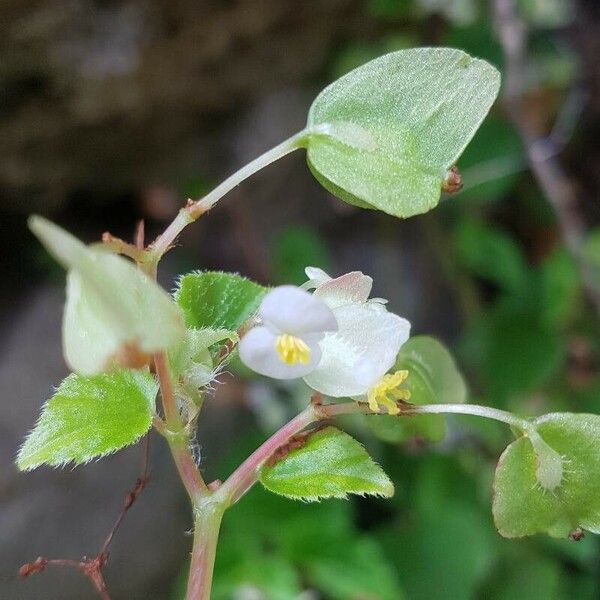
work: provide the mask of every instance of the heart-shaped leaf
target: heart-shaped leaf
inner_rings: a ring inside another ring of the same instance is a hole
[[[263,486],[270,491],[290,498],[308,501],[316,501],[322,498],[345,498],[348,494],[393,496],[394,486],[380,466],[374,462],[361,444],[349,435],[332,427],[327,427],[312,433],[309,433],[292,441],[287,449],[281,449],[279,453],[284,455],[275,457],[276,462],[261,467],[259,478]]]
[[[361,207],[376,208],[393,215],[404,218],[426,212],[437,205],[448,169],[455,163],[485,117],[499,90],[500,78],[498,71],[485,61],[476,59],[459,50],[447,48],[418,48],[390,53],[371,61],[347,74],[324,89],[314,101],[309,112],[306,144],[309,167],[324,187],[343,200]]]
[[[149,430],[151,424],[157,385],[152,375],[144,371],[121,370],[85,378],[73,373],[65,379],[43,408],[42,413],[34,429],[27,437],[17,456],[17,464],[20,470],[31,470],[42,464],[61,467],[71,462],[78,464],[86,463],[95,458],[107,455],[135,442]]]
[[[549,489],[540,483],[540,462],[530,438],[524,436],[509,445],[500,458],[495,475],[493,509],[495,524],[500,533],[506,537],[519,537],[545,532],[557,537],[578,536],[581,529],[600,534],[600,415],[586,414],[554,413],[537,418],[533,424],[539,435],[549,447],[557,453],[562,461],[562,472],[555,489]]]

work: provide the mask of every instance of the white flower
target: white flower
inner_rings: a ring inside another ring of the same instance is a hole
[[[367,398],[372,410],[378,410],[379,404],[386,406],[390,413],[398,412],[394,399],[407,399],[407,391],[397,389],[408,374],[402,370],[392,375],[385,375],[394,365],[400,348],[409,338],[410,324],[407,320],[387,311],[384,299],[368,299],[372,286],[372,279],[360,272],[352,272],[333,279],[322,270],[309,267],[305,271],[310,280],[302,287],[315,289],[313,297],[321,299],[332,309],[338,324],[338,331],[326,334],[320,342],[322,357],[318,366],[304,377],[305,382],[312,388],[325,395],[333,397],[352,397],[356,399]]]
[[[384,299],[369,299],[373,280],[360,272],[351,272],[334,279],[320,269],[309,267],[305,270],[309,280],[301,289],[288,286],[278,287],[266,296],[259,310],[262,326],[251,329],[241,341],[239,349],[242,361],[255,371],[279,379],[291,379],[301,377],[314,390],[331,397],[351,397],[357,400],[366,400],[373,411],[377,412],[384,406],[391,415],[400,412],[395,401],[409,398],[408,390],[399,388],[408,375],[408,371],[387,372],[394,366],[400,347],[409,339],[410,325],[407,320],[387,311]],[[312,296],[305,290],[314,289]]]
[[[167,292],[128,261],[101,248],[88,247],[63,229],[40,217],[30,217],[29,227],[47,249],[67,270],[67,296],[63,320],[63,349],[66,362],[77,374],[90,375],[111,369],[116,365],[136,367],[145,363],[148,354],[169,349],[179,344],[185,332],[183,321],[180,311]]]
[[[338,325],[331,309],[320,299],[299,288],[292,286],[280,286],[269,292],[263,299],[258,311],[261,324],[251,329],[242,339],[239,345],[239,354],[242,361],[256,372],[278,379],[293,379],[302,377],[315,369],[321,360],[321,350],[319,343],[327,333],[337,330]]]

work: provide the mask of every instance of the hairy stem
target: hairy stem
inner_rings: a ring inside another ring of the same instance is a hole
[[[208,493],[208,489],[201,475],[197,465],[191,453],[188,434],[182,424],[173,391],[173,387],[167,365],[165,353],[157,353],[154,358],[156,372],[159,382],[165,419],[165,426],[160,429],[161,433],[166,437],[175,463],[181,479],[192,502],[196,502],[198,498]]]
[[[166,252],[186,226],[198,219],[201,215],[209,210],[228,192],[253,174],[286,155],[301,147],[307,132],[303,130],[271,149],[252,161],[230,176],[205,196],[197,201],[189,201],[187,206],[181,210],[175,219],[150,247],[157,261]]]
[[[242,463],[219,489],[218,494],[228,502],[233,503],[240,499],[245,492],[249,490],[256,481],[258,469],[277,449],[287,443],[291,438],[313,422],[318,421],[321,417],[317,415],[312,404],[274,434],[266,441]]]
[[[209,501],[200,503],[195,506],[194,540],[186,595],[186,600],[210,600],[214,564],[220,526],[225,507],[223,503]]]
[[[231,504],[236,502],[256,483],[259,469],[273,454],[277,449],[285,445],[294,436],[313,423],[332,418],[339,415],[355,413],[374,414],[366,404],[353,402],[324,405],[312,404],[276,432],[256,450],[236,469],[219,489],[216,494],[224,502]],[[529,421],[506,411],[478,405],[462,404],[442,404],[418,405],[402,404],[399,417],[422,414],[460,414],[477,416],[494,420],[510,425],[526,433],[535,431]]]

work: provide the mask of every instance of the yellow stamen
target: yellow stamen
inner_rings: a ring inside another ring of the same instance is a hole
[[[276,338],[275,344],[275,348],[282,362],[288,365],[293,365],[299,363],[306,365],[309,361],[310,357],[310,349],[304,341],[297,337],[287,334],[282,334]]]
[[[410,397],[410,391],[406,389],[399,389],[399,386],[405,381],[409,374],[408,370],[399,370],[392,374],[387,374],[374,386],[369,391],[367,397],[370,410],[378,413],[384,407],[390,415],[396,415],[400,413],[400,410],[396,403],[396,400],[408,400]]]

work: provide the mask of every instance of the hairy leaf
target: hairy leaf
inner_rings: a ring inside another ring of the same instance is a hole
[[[464,380],[448,350],[439,341],[427,336],[417,336],[410,338],[401,348],[393,370],[407,369],[410,373],[403,386],[411,391],[410,403],[415,404],[462,403],[466,401],[467,391]],[[407,417],[381,415],[367,416],[367,422],[375,434],[386,442],[399,442],[411,437],[421,437],[431,441],[440,441],[445,435],[445,423],[442,415],[422,415]]]
[[[562,480],[554,490],[544,489],[539,483],[537,474],[539,463],[530,440],[526,437],[521,437],[509,445],[500,458],[495,476],[493,510],[495,525],[504,537],[520,537],[542,532],[558,537],[565,537],[579,528],[600,534],[600,416],[587,414],[554,413],[537,418],[534,423],[539,434],[546,443],[562,457]]]
[[[116,451],[135,442],[148,431],[151,425],[155,397],[157,392],[157,385],[152,375],[144,371],[121,370],[85,378],[73,373],[65,379],[43,408],[42,413],[34,429],[27,437],[18,454],[17,463],[20,470],[31,470],[44,463],[58,468],[71,462],[81,464]]]
[[[403,218],[426,212],[436,206],[439,200],[443,181],[450,166],[454,164],[486,115],[499,90],[500,76],[494,67],[459,50],[447,48],[418,48],[390,53],[357,68],[325,88],[314,101],[308,117],[307,159],[313,174],[331,192],[347,202],[363,207],[376,208]]]
[[[392,483],[384,472],[371,458],[361,444],[347,434],[332,427],[328,427],[309,434],[299,442],[300,447],[290,449],[288,454],[273,464],[263,466],[260,472],[259,478],[264,487],[270,491],[292,498],[308,501],[315,501],[325,497],[345,498],[348,494],[392,496],[394,489]]]
[[[213,271],[191,273],[182,277],[175,295],[177,302],[183,311],[187,327],[193,328],[203,328],[224,329],[235,331],[257,310],[263,296],[267,292],[266,288],[239,275]]]

